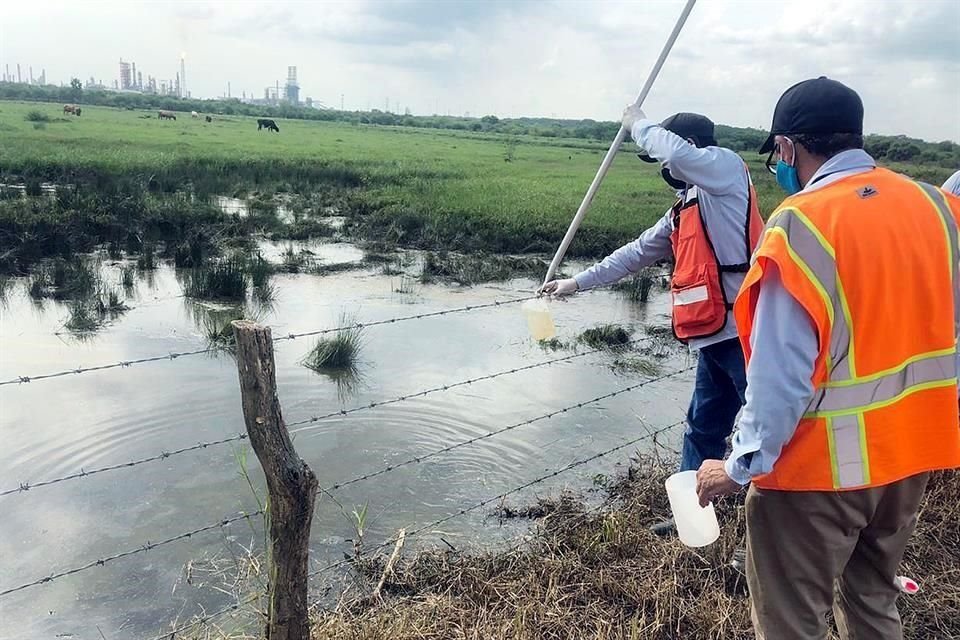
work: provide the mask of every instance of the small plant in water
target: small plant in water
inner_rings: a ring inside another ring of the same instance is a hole
[[[320,339],[314,347],[307,355],[301,363],[305,366],[320,373],[349,370],[356,367],[357,362],[362,344],[362,328],[350,328],[342,330],[332,337]],[[353,324],[353,322],[348,322],[340,324]]]
[[[136,270],[134,266],[128,265],[121,268],[120,275],[120,281],[122,286],[127,290],[132,289],[135,285]]]
[[[137,268],[143,271],[151,271],[157,269],[157,259],[154,247],[150,244],[143,244],[142,251],[137,261]]]
[[[631,301],[645,303],[648,301],[650,293],[659,276],[659,272],[650,268],[643,268],[632,278],[623,280],[612,286],[612,290],[619,292]]]
[[[578,341],[595,349],[605,348],[618,350],[623,349],[627,346],[630,341],[630,331],[618,325],[606,324],[586,330],[579,335]]]
[[[237,258],[211,263],[207,266],[192,270],[188,275],[184,291],[185,295],[192,298],[242,300],[246,297],[246,272],[245,265]]]

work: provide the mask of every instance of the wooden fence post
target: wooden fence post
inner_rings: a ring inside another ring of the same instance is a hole
[[[270,607],[266,635],[269,640],[309,640],[308,597],[308,559],[310,532],[318,481],[312,470],[296,453],[283,420],[276,390],[275,367],[271,329],[250,321],[240,320],[232,323],[236,338],[238,367],[244,417],[251,444],[266,475],[269,496],[270,554]]]

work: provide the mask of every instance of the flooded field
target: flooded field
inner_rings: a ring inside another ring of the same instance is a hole
[[[0,387],[0,490],[232,436],[244,431],[235,361],[226,351]],[[256,459],[244,441],[202,449],[150,463],[0,497],[0,591],[257,508],[265,493]],[[319,500],[313,524],[311,564],[318,569],[353,552],[356,533],[350,512],[367,510],[363,543],[370,549],[402,527],[413,528],[454,513],[552,471],[682,418],[693,377],[688,373],[513,430],[345,488]],[[615,355],[600,353],[296,427],[295,446],[325,487],[645,380],[636,370],[612,367]],[[284,417],[288,423],[571,354],[542,348],[529,337],[519,303],[363,329],[357,376],[339,383],[300,364],[316,338],[300,338],[276,343],[277,377]],[[9,595],[0,602],[0,638],[149,638],[180,620],[230,604],[233,596],[204,584],[191,569],[210,557],[226,562],[244,549],[262,550],[262,522],[240,522]],[[182,279],[171,266],[139,273],[122,301],[128,307],[91,334],[69,331],[69,303],[29,297],[27,278],[9,279],[3,288],[0,334],[0,380],[205,348],[208,334],[202,320],[214,305],[184,297]],[[273,300],[244,308],[278,335],[335,327],[347,316],[364,322],[526,297],[537,283],[527,279],[470,287],[422,283],[416,278],[419,255],[406,252],[390,275],[373,266],[324,275],[282,273],[272,276]],[[606,290],[550,304],[560,340],[571,341],[583,330],[606,322],[626,325],[642,338],[645,326],[666,327],[668,309],[659,287],[643,305]],[[522,534],[528,522],[499,523],[489,507],[452,520],[408,542],[408,552],[418,545],[495,546]],[[614,472],[628,449],[535,486],[509,502],[570,488],[589,491],[594,474]],[[326,266],[360,261],[364,251],[348,243],[296,245]],[[337,596],[338,573],[317,575],[312,587],[317,598]],[[668,357],[651,358],[663,373],[690,365],[683,351],[670,349]],[[126,264],[103,260],[101,278],[119,287]],[[260,254],[271,262],[282,260],[291,243],[263,243]],[[676,448],[679,428],[661,442]]]

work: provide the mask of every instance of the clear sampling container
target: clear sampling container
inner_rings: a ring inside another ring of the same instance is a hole
[[[521,307],[527,320],[529,331],[534,340],[548,340],[552,338],[556,335],[556,329],[546,300],[542,298],[525,301]]]
[[[702,547],[712,543],[718,539],[720,531],[713,503],[704,508],[700,507],[696,489],[696,470],[677,472],[669,477],[665,484],[678,535],[682,543],[690,547]]]

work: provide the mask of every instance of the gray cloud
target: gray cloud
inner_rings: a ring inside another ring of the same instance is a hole
[[[289,0],[260,4],[209,0],[142,5],[108,1],[91,5],[70,2],[8,7],[0,33],[2,58],[47,66],[49,78],[66,79],[73,75],[115,78],[117,57],[136,60],[139,68],[171,78],[181,49],[186,49],[194,95],[219,95],[231,79],[235,95],[242,89],[259,93],[285,75],[287,65],[298,65],[304,94],[335,105],[343,93],[347,107],[381,106],[387,96],[419,113],[442,111],[614,119],[636,94],[682,6],[682,0],[659,2],[505,0],[501,1],[363,0],[308,3]],[[953,0],[806,0],[802,3],[718,0],[698,3],[645,106],[652,116],[682,110],[703,111],[721,123],[768,127],[774,103],[785,88],[806,77],[828,74],[860,90],[866,104],[868,130],[938,139],[960,139],[960,25]],[[84,24],[83,47],[76,46],[76,24]]]

